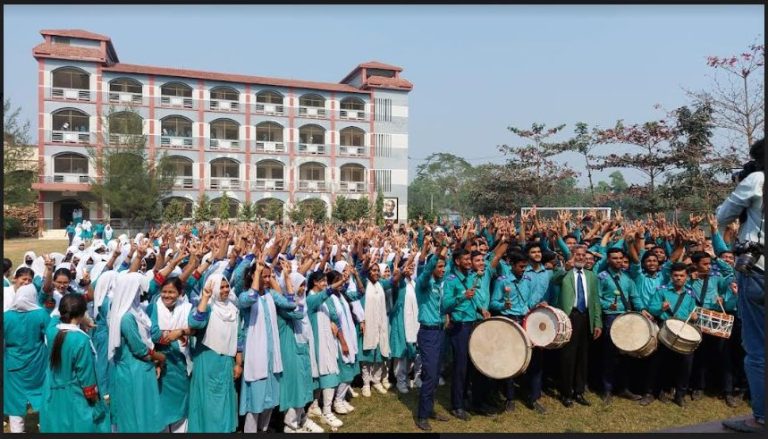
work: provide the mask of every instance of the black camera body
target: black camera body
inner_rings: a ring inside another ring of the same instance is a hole
[[[754,269],[757,261],[764,253],[764,245],[757,242],[751,241],[744,242],[737,242],[734,246],[734,254],[736,255],[735,268],[738,272],[746,273]]]

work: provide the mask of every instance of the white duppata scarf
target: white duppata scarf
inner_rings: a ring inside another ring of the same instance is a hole
[[[331,331],[331,326],[328,302],[321,306],[316,315],[317,319],[318,335],[317,357],[318,359],[318,371],[319,375],[337,374],[339,371],[338,364],[339,346]],[[326,294],[326,291],[322,290],[317,292],[312,291],[311,294]]]
[[[158,328],[162,331],[170,330],[185,329],[189,329],[188,319],[192,306],[187,300],[186,296],[181,295],[177,300],[172,311],[168,309],[162,300],[162,296],[157,298],[156,305]],[[182,337],[177,340],[181,351],[185,356],[187,368],[187,373],[191,375],[192,367],[190,344],[188,339]]]
[[[294,330],[296,341],[302,344],[308,344],[309,348],[310,360],[313,377],[318,377],[318,372],[317,361],[315,353],[315,347],[313,330],[309,318],[307,306],[306,290],[303,296],[296,295],[296,304],[303,307],[303,316],[301,320],[294,320]],[[290,275],[291,282],[294,288],[298,291],[299,287],[307,281],[305,277],[293,271]]]
[[[13,301],[10,306],[10,310],[13,310],[23,312],[33,311],[41,308],[38,303],[37,296],[37,287],[33,284],[27,284],[15,291],[15,295]]]
[[[348,364],[354,363],[358,349],[357,336],[349,305],[344,297],[333,295],[330,300],[333,302],[338,318],[341,324],[339,330],[341,330],[348,347],[348,354],[346,355],[342,354],[342,360]],[[340,349],[340,343],[337,344],[337,349]]]
[[[98,317],[99,309],[102,305],[105,297],[112,297],[116,279],[118,275],[117,271],[111,270],[100,275],[96,282],[96,285],[94,289],[93,310],[93,317],[94,321]]]
[[[410,279],[405,279],[406,286],[403,315],[405,332],[405,338],[407,343],[416,343],[419,328],[418,313],[418,304],[415,289],[415,277]]]
[[[245,360],[243,375],[243,379],[247,382],[262,380],[268,376],[267,334],[265,313],[270,313],[273,351],[272,356],[272,373],[280,373],[283,369],[279,341],[276,308],[269,289],[262,297],[256,293],[256,302],[250,307],[249,322],[246,334],[244,354]],[[266,307],[262,306],[261,298],[263,298]]]
[[[112,301],[108,317],[109,343],[108,344],[108,359],[112,361],[116,350],[121,344],[121,322],[124,315],[129,312],[134,315],[138,327],[138,331],[143,343],[150,349],[155,348],[150,336],[151,320],[144,310],[140,306],[140,295],[142,288],[142,274],[132,272],[119,274],[115,280],[115,284]]]
[[[378,345],[382,356],[389,357],[390,353],[389,338],[389,328],[386,307],[386,296],[380,282],[373,282],[368,280],[365,293],[365,331],[363,337],[363,350],[375,349]]]
[[[235,356],[237,352],[237,338],[239,311],[237,305],[237,298],[231,288],[228,296],[225,300],[221,300],[220,295],[221,283],[224,277],[219,274],[213,274],[208,277],[205,286],[211,288],[212,294],[210,301],[210,314],[206,330],[202,342],[207,347],[221,355]]]

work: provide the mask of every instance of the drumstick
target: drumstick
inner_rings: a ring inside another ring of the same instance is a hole
[[[720,307],[723,313],[723,314],[727,314],[726,311],[725,311],[721,301],[716,300],[716,301]],[[722,296],[716,295],[716,299],[720,297]]]

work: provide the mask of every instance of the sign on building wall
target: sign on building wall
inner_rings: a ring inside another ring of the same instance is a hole
[[[397,197],[390,198],[384,198],[383,205],[383,218],[386,220],[391,220],[398,221],[398,203],[399,201]]]

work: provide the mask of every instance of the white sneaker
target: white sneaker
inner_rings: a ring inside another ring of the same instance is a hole
[[[373,388],[381,394],[385,394],[387,393],[387,389],[380,383],[375,383],[377,384],[374,384]]]
[[[284,424],[284,433],[299,433],[300,431],[300,429],[299,428],[295,428],[286,424],[285,426]]]
[[[322,412],[321,408],[320,408],[317,400],[314,400],[312,404],[310,406],[308,411],[307,412],[308,416],[311,416],[318,417],[322,416]]]
[[[389,379],[383,379],[381,383],[383,387],[387,390],[389,390],[392,386],[392,384],[387,380]]]
[[[349,389],[349,393],[353,399],[359,397],[359,393],[357,393],[350,385]]]
[[[325,432],[323,428],[310,419],[307,419],[304,425],[304,426],[301,427],[300,432],[315,433],[323,433]]]
[[[336,413],[344,415],[349,413],[349,411],[342,403],[337,400],[333,404],[333,409]]]
[[[364,385],[361,390],[362,396],[367,397],[371,397],[371,392],[370,385]]]
[[[401,394],[405,394],[409,393],[409,391],[408,386],[404,383],[400,383],[397,385],[397,389]]]
[[[322,419],[323,423],[335,428],[341,427],[344,423],[339,419],[332,413],[324,413]]]
[[[422,382],[420,378],[421,377],[417,377],[413,380],[413,384],[412,387],[415,388],[419,388],[422,386]]]
[[[446,384],[445,381],[441,375],[439,378],[438,385],[440,386],[444,386]]]
[[[346,401],[342,401],[343,406],[346,408],[348,413],[350,413],[354,411],[355,409],[355,407],[350,404]]]

